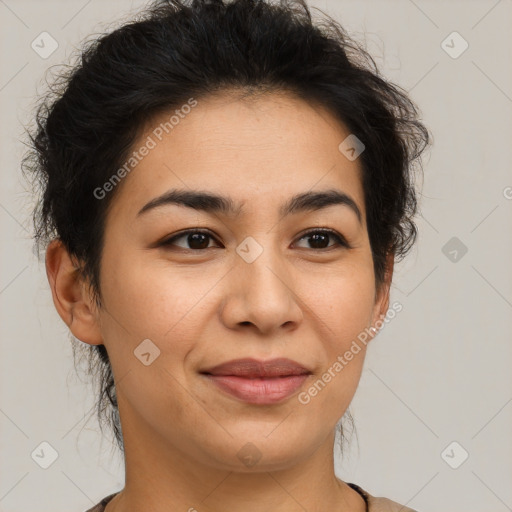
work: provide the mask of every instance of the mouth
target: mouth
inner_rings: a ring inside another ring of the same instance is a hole
[[[220,390],[246,403],[259,404],[273,404],[281,402],[292,396],[312,373],[309,369],[290,359],[282,358],[268,361],[261,361],[253,359],[245,359],[233,360],[199,372],[204,376]]]

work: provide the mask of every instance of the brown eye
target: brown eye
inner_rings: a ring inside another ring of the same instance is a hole
[[[299,240],[309,239],[310,247],[305,247],[308,249],[317,249],[321,250],[336,246],[336,245],[348,248],[350,247],[342,235],[333,230],[327,229],[323,229],[321,230],[317,230],[311,231],[302,236]],[[337,244],[329,245],[329,239],[333,239],[336,240]]]
[[[208,232],[197,230],[188,230],[170,238],[161,243],[162,246],[177,246],[189,250],[198,251],[203,250],[209,248],[209,244],[210,240],[215,239]],[[185,244],[188,244],[188,247],[184,247],[176,244],[176,240],[185,239]]]

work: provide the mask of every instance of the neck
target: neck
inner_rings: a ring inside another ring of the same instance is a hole
[[[169,440],[164,440],[142,419],[123,411],[126,422],[122,425],[125,450],[126,487],[109,502],[104,512],[131,512],[139,510],[150,510],[154,512],[224,512],[228,510],[242,510],[246,512],[260,512],[267,509],[276,512],[318,512],[328,510],[335,512],[365,512],[364,498],[335,476],[333,452],[334,444],[334,431],[312,451],[293,465],[256,465],[243,472],[222,468],[221,464],[209,464],[192,457],[179,446],[169,444]]]

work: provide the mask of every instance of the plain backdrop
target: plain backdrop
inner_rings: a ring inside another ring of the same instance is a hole
[[[404,307],[371,344],[358,391],[350,407],[358,430],[343,458],[337,452],[336,471],[340,478],[358,484],[374,495],[385,496],[423,512],[498,512],[512,510],[512,333],[512,169],[512,41],[511,37],[512,1],[317,0],[310,3],[338,19],[358,41],[364,42],[385,76],[405,88],[420,108],[423,120],[434,135],[433,147],[425,157],[418,244],[403,263],[396,266],[391,298]],[[76,378],[67,328],[55,311],[43,266],[32,253],[30,203],[21,180],[20,161],[24,153],[23,126],[30,122],[37,93],[44,91],[44,73],[50,66],[65,63],[84,37],[105,31],[143,5],[144,1],[48,1],[0,0],[0,215],[1,237],[0,294],[0,433],[0,512],[81,512],[124,485],[123,459],[112,455],[110,439],[101,436],[94,414],[90,415],[95,399],[86,377]],[[46,31],[59,47],[49,56],[43,56],[30,45]],[[46,470],[34,461],[34,450],[49,449],[48,442],[58,457]]]

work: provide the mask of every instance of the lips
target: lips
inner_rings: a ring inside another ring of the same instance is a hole
[[[247,359],[232,360],[200,372],[202,373],[217,376],[234,376],[247,378],[276,377],[281,377],[303,375],[312,373],[311,371],[293,360],[285,358],[280,358],[267,361],[261,361],[254,359],[247,358]]]
[[[253,359],[243,359],[230,361],[200,372],[221,391],[244,402],[253,404],[268,405],[281,402],[293,395],[302,385],[313,372],[291,359],[281,358],[268,361],[260,361]]]

